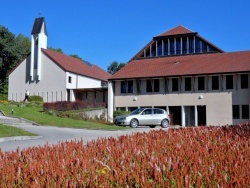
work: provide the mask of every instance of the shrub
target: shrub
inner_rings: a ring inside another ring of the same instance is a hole
[[[33,95],[35,96],[30,96],[29,99],[30,102],[34,101],[35,102],[43,102],[43,98],[41,96],[37,96]]]
[[[250,183],[249,159],[250,153],[250,124],[241,124],[243,125],[216,127],[211,126],[201,127],[192,127],[183,129],[155,130],[148,133],[135,133],[132,135],[126,135],[115,138],[99,138],[86,144],[82,140],[78,141],[68,141],[57,144],[29,148],[21,151],[2,153],[0,149],[0,187],[146,187],[144,188],[158,187],[249,187]]]
[[[44,111],[52,110],[61,111],[78,110],[82,109],[91,108],[104,107],[105,105],[105,103],[92,103],[84,101],[77,100],[73,102],[66,101],[50,102],[48,102],[43,104],[43,107]]]
[[[125,115],[131,113],[128,111],[120,110],[116,110],[115,112],[114,110],[113,117],[114,118],[118,116]]]

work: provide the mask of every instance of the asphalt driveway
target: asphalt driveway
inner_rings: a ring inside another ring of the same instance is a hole
[[[17,137],[9,139],[8,138],[0,139],[0,147],[2,152],[11,151],[16,151],[18,147],[22,150],[30,147],[34,147],[43,146],[47,144],[50,145],[57,144],[62,141],[79,140],[83,139],[84,143],[103,137],[117,137],[122,135],[131,134],[138,132],[148,132],[153,129],[151,129],[148,127],[139,127],[134,129],[122,130],[114,131],[92,130],[82,129],[62,128],[50,126],[23,125],[15,125],[15,127],[21,128],[30,132],[35,133],[40,136],[36,137]],[[162,128],[159,126],[152,130],[157,130]],[[168,129],[163,129],[166,130]]]

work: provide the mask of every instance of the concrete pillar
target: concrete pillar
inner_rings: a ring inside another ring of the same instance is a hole
[[[185,127],[185,110],[184,106],[181,106],[181,114],[182,122],[181,126],[184,127]]]
[[[114,82],[110,81],[108,83],[108,119],[107,117],[108,122],[113,122],[113,118],[114,106],[114,90],[113,83]]]
[[[195,126],[198,126],[198,116],[197,105],[195,105],[195,110],[194,108],[195,112]]]

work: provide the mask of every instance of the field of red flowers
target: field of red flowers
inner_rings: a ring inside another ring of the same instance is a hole
[[[148,133],[138,133],[131,135],[127,135],[116,138],[101,139],[90,142],[86,145],[83,145],[83,141],[77,141],[58,143],[57,145],[34,148],[13,152],[0,153],[0,187],[92,187],[179,187],[221,187],[227,188],[232,187],[246,188],[250,187],[250,124],[243,124],[241,125],[217,127],[213,126],[155,130]]]

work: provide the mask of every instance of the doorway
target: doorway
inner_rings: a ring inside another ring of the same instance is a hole
[[[200,106],[197,106],[198,116],[198,124],[199,126],[203,126],[206,125],[206,106],[204,105]]]
[[[181,122],[182,122],[181,113],[181,106],[169,106],[169,111],[171,119],[171,124],[174,125],[182,125]]]

